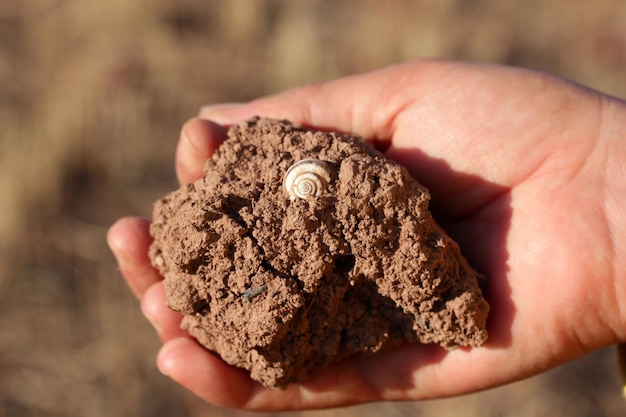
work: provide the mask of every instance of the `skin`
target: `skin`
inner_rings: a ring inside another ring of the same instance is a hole
[[[200,178],[203,164],[225,138],[226,127],[255,115],[282,118],[321,129],[353,132],[373,141],[388,157],[406,166],[412,175],[431,190],[433,214],[459,244],[472,265],[490,278],[486,297],[492,308],[488,323],[490,337],[484,347],[447,351],[435,346],[413,345],[371,356],[355,357],[313,373],[307,382],[280,390],[266,389],[250,379],[245,372],[229,366],[197,344],[178,327],[181,317],[166,307],[162,279],[150,265],[147,252],[151,240],[146,219],[122,218],[110,228],[108,239],[127,284],[141,301],[141,308],[164,342],[156,363],[161,371],[209,402],[223,406],[256,410],[321,408],[376,401],[422,399],[458,395],[492,387],[529,377],[602,347],[625,341],[626,299],[626,138],[626,103],[550,75],[513,68],[435,61],[417,61],[389,67],[378,71],[294,89],[247,103],[206,107],[183,127],[176,155],[176,171],[181,184]]]

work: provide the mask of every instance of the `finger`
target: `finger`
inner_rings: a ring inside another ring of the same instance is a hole
[[[245,371],[230,366],[188,337],[179,337],[164,344],[157,357],[157,365],[160,371],[208,402],[214,404],[227,407],[240,408],[246,403],[253,383]]]
[[[117,260],[119,269],[131,290],[138,298],[142,298],[146,290],[155,283],[161,281],[161,277],[157,271],[152,267],[148,256],[148,252],[152,239],[149,233],[149,221],[139,218],[127,217],[119,220],[114,224],[110,228],[107,235],[107,242]]]
[[[192,339],[183,337],[175,339],[165,344],[158,356],[157,363],[160,371],[208,402],[219,406],[252,410],[289,410],[318,409],[351,405],[382,400],[401,400],[423,398],[434,383],[427,380],[434,377],[429,371],[430,378],[424,378],[425,391],[417,390],[415,382],[418,378],[416,368],[430,365],[442,359],[442,349],[422,346],[411,346],[381,355],[356,357],[313,372],[304,384],[292,384],[284,389],[269,389],[252,380],[247,372],[228,365],[216,356],[203,348]]]
[[[418,79],[429,79],[421,73],[431,65],[427,63],[412,63],[387,68],[373,72],[344,78],[332,81],[299,87],[241,105],[230,104],[204,107],[200,112],[200,117],[207,118],[224,125],[233,125],[254,116],[262,116],[283,119],[319,129],[355,133],[375,142],[377,146],[385,148],[393,134],[395,118],[409,103],[420,96],[427,83],[423,81],[412,84],[411,88],[405,88],[409,83],[408,77]]]
[[[229,365],[213,354],[204,349],[192,339],[183,337],[175,339],[165,344],[159,353],[157,363],[161,372],[167,375],[209,403],[225,407],[255,410],[287,410],[321,408],[371,401],[375,398],[368,389],[361,384],[361,379],[355,377],[356,368],[349,365],[344,367],[336,366],[329,370],[323,371],[312,377],[305,385],[290,385],[284,390],[266,388],[251,379],[246,371]]]
[[[248,372],[227,364],[189,338],[183,337],[167,342],[158,355],[157,364],[161,371],[209,403],[225,407],[255,410],[281,410],[314,409],[342,406],[373,401],[382,399],[373,387],[362,377],[359,364],[356,360],[350,360],[313,372],[304,384],[293,384],[284,389],[275,389],[267,388],[250,379]]]
[[[226,128],[208,120],[195,118],[188,121],[183,127],[177,147],[176,152],[176,161],[175,166],[178,179],[181,184],[193,182],[202,177],[204,164],[213,154],[226,137]]]
[[[289,385],[286,389],[268,389],[250,379],[248,373],[240,369],[230,366],[189,338],[177,338],[165,344],[158,356],[157,363],[161,371],[206,401],[220,406],[253,410],[281,410],[316,409],[344,406],[383,400],[391,401],[436,398],[463,394],[499,385],[516,379],[513,374],[519,367],[522,355],[511,357],[510,353],[502,349],[460,349],[448,352],[438,346],[413,344],[374,355],[357,356],[312,372],[305,383]],[[537,369],[524,369],[516,378],[522,378],[536,373]],[[500,369],[499,373],[493,373],[492,369]]]
[[[176,338],[187,336],[187,332],[180,328],[180,324],[182,319],[182,315],[168,308],[166,304],[165,288],[162,282],[157,282],[150,287],[145,293],[141,303],[141,308],[144,315],[153,326],[164,343]]]
[[[282,390],[265,388],[258,383],[251,380],[248,373],[240,369],[230,366],[188,337],[181,337],[167,342],[159,353],[157,364],[161,371],[206,401],[220,406],[253,410],[284,410],[315,409],[344,406],[383,400],[397,401],[436,398],[463,394],[499,385],[515,379],[515,369],[519,369],[522,355],[514,356],[502,349],[459,349],[449,353],[438,346],[413,344],[374,355],[357,356],[312,372],[304,384],[293,384]],[[524,369],[517,377],[525,377],[537,373],[536,369]],[[499,373],[493,373],[492,369],[500,369]]]
[[[310,408],[323,408],[346,403],[345,398],[340,399],[349,390],[352,395],[354,389],[346,390],[332,383],[339,378],[353,380],[351,373],[337,369],[329,376],[328,372],[314,382],[309,382],[310,390],[298,385],[291,385],[284,390],[269,389],[250,379],[249,374],[244,370],[230,366],[189,338],[179,337],[166,343],[158,354],[157,363],[160,371],[173,379],[209,403],[225,407],[255,410],[280,410]],[[327,397],[324,401],[321,397]]]

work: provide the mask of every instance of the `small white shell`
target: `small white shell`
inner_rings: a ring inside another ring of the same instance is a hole
[[[283,183],[285,189],[292,201],[298,198],[305,199],[313,196],[318,197],[325,191],[330,180],[330,169],[327,163],[317,159],[304,159],[291,166],[286,173]]]

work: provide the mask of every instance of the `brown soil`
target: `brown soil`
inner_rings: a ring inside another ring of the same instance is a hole
[[[428,210],[429,194],[404,168],[390,161],[359,138],[308,130],[285,121],[254,119],[230,129],[229,138],[205,166],[205,177],[164,197],[156,203],[152,231],[155,241],[150,252],[154,264],[165,278],[169,307],[186,315],[182,325],[207,348],[218,353],[227,363],[248,369],[252,377],[267,386],[282,386],[305,379],[310,370],[356,353],[374,352],[412,342],[435,343],[449,349],[461,346],[480,346],[487,338],[485,323],[489,308],[479,289],[477,275],[461,255],[458,247],[433,220]],[[291,199],[283,187],[284,174],[295,162],[312,157],[326,162],[330,180],[319,196]]]

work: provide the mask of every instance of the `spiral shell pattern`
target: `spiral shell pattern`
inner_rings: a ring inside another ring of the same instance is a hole
[[[330,168],[326,162],[316,159],[305,159],[296,163],[289,168],[285,175],[283,185],[291,200],[298,198],[305,199],[311,197],[318,197],[325,191],[330,181]]]

